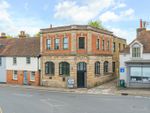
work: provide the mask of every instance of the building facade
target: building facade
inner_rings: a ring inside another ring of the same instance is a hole
[[[0,83],[6,83],[6,57],[2,54],[4,53],[7,48],[8,50],[8,46],[6,45],[10,45],[11,41],[11,39],[6,39],[5,34],[6,33],[2,33],[0,37]]]
[[[124,48],[125,50],[126,44],[126,39],[121,38],[114,35],[113,38],[113,61],[112,65],[113,69],[112,70],[114,74],[118,79],[119,75],[119,69],[120,65],[119,67],[120,61],[119,60],[120,50],[121,52]]]
[[[55,87],[67,87],[67,84],[70,79],[73,81],[73,87],[75,88],[86,87],[88,88],[96,86],[105,82],[115,77],[113,76],[112,71],[112,52],[113,36],[112,32],[105,30],[98,29],[90,26],[82,25],[72,25],[70,26],[58,27],[43,29],[41,29],[41,42],[40,40],[41,46],[41,85]]]
[[[4,82],[8,83],[9,84],[30,85],[40,85],[40,38],[27,38],[24,36],[24,32],[21,32],[19,38],[3,39],[0,40],[0,43],[3,43],[3,46],[2,46],[0,55],[1,63],[0,69],[2,73],[0,79]],[[21,37],[22,36],[24,37]],[[7,43],[4,43],[5,42]]]
[[[137,38],[134,40],[121,52],[120,57],[120,80],[124,80],[125,82],[126,87],[132,87],[143,88],[150,87],[150,31],[148,30],[145,29],[147,28],[139,27],[141,28],[137,29]]]

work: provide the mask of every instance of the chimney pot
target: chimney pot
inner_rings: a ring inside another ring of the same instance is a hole
[[[19,38],[26,38],[26,36],[25,31],[20,31]]]
[[[51,23],[50,26],[51,29],[53,27]]]

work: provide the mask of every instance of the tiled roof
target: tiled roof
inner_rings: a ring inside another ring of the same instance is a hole
[[[138,37],[134,40],[122,51],[120,52],[123,53],[129,53],[130,51],[130,46],[133,42],[137,40],[139,42],[143,45],[143,53],[150,53],[150,31],[146,30],[144,31],[142,31]]]
[[[0,56],[17,56],[15,57],[19,56],[18,57],[34,56],[38,56],[40,53],[40,38],[21,38],[23,39],[17,38],[13,38],[9,39],[0,39]]]

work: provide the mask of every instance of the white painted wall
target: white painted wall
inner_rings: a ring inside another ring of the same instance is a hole
[[[26,57],[16,57],[17,59],[17,63],[15,66],[13,63],[13,57],[6,57],[6,70],[19,70],[34,71],[38,71],[39,65],[40,60],[38,63],[38,58],[36,57],[31,57],[31,63],[29,64],[26,63]]]
[[[125,54],[127,55],[121,54],[120,55],[120,68],[124,68],[125,70],[124,72],[120,72],[120,79],[126,80],[125,81],[126,83],[127,80],[127,69],[126,69],[125,62],[131,60],[130,55],[131,54]]]
[[[2,65],[0,67],[0,82],[6,82],[6,58],[5,57],[1,57],[2,59]]]
[[[128,74],[127,76],[127,71],[125,63],[127,61],[132,60],[134,59],[132,59],[130,54],[125,54],[121,53],[120,56],[120,68],[124,68],[125,70],[125,72],[123,73],[120,72],[120,79],[126,80],[124,81],[127,82],[127,78]],[[150,60],[150,53],[144,53],[142,56],[142,60]]]

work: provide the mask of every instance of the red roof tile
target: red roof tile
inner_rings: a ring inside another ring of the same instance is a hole
[[[1,44],[0,51],[0,56],[15,56],[22,57],[31,56],[29,57],[34,56],[38,56],[40,53],[40,38],[23,38],[21,39],[17,38],[13,38],[11,39],[0,39],[0,46]]]

